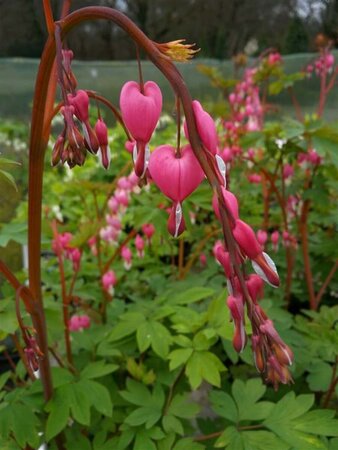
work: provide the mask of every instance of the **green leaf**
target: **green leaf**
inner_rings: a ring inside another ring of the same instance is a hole
[[[153,349],[155,353],[159,356],[164,359],[168,356],[169,348],[171,341],[171,336],[168,330],[160,323],[156,321],[148,321],[141,324],[137,329],[137,339],[139,350],[143,352],[148,349],[150,345]]]
[[[154,409],[153,407],[142,407],[138,408],[126,417],[125,422],[126,423],[132,426],[137,426],[145,424],[146,430],[150,428],[160,419],[162,414],[161,410]]]
[[[266,431],[247,431],[243,432],[240,432],[244,443],[245,449],[256,450],[290,450],[290,445],[286,443],[279,438],[274,434],[270,432]]]
[[[71,393],[62,386],[54,392],[54,396],[48,403],[46,406],[46,410],[50,412],[47,420],[45,436],[47,441],[50,441],[54,437],[60,433],[66,426],[70,415],[70,408],[72,400],[72,396],[70,396]]]
[[[5,171],[0,169],[0,173],[1,177],[2,178],[9,184],[17,191],[18,190],[17,187],[14,177],[9,173]]]
[[[185,372],[193,389],[197,389],[204,380],[215,386],[220,387],[220,372],[225,370],[224,366],[218,357],[214,354],[210,352],[206,351],[195,351],[191,356],[188,361],[186,367]]]
[[[13,415],[12,431],[18,444],[23,448],[25,447],[27,443],[36,448],[39,442],[39,439],[37,427],[40,424],[35,415],[29,407],[25,405],[18,403],[14,403],[12,406],[12,417]]]
[[[222,434],[217,440],[215,444],[215,448],[225,448],[229,446],[229,450],[244,450],[244,448],[242,440],[241,435],[235,427],[231,426],[226,428],[226,429]]]
[[[179,292],[170,296],[170,303],[178,304],[181,305],[185,305],[196,302],[211,296],[214,295],[214,289],[203,287],[193,287],[189,289],[182,292]]]
[[[184,430],[181,421],[174,416],[172,415],[167,415],[163,417],[162,422],[163,428],[166,433],[168,433],[175,432],[175,433],[180,435],[184,435]]]
[[[178,441],[173,449],[174,450],[204,450],[205,448],[205,446],[201,444],[194,441],[194,440],[190,438],[186,438]]]
[[[313,391],[321,391],[326,392],[328,389],[331,381],[332,375],[332,369],[331,365],[321,360],[317,360],[312,362],[308,368],[309,374],[306,379],[309,384],[310,389]]]
[[[238,418],[238,410],[235,403],[229,394],[225,392],[213,390],[210,394],[210,398],[212,405],[212,409],[220,416],[231,421],[232,422],[237,424],[239,419]]]
[[[134,333],[140,325],[141,323],[145,321],[145,317],[142,313],[138,312],[128,312],[121,316],[120,320],[113,328],[108,338],[109,341],[116,341],[128,336]]]
[[[0,390],[2,390],[2,389],[7,382],[7,381],[9,378],[11,374],[11,373],[12,372],[8,371],[3,373],[0,375]]]
[[[129,402],[136,405],[142,406],[146,404],[151,401],[151,393],[144,384],[140,383],[128,378],[127,381],[127,390],[119,392],[122,397]]]
[[[105,416],[110,417],[112,416],[113,407],[110,395],[108,389],[97,381],[83,379],[78,382],[79,388],[82,392],[86,394],[91,405],[100,413]]]
[[[293,427],[298,430],[312,434],[327,436],[338,436],[338,420],[334,418],[335,412],[331,410],[315,410],[309,412],[305,414],[300,417],[293,420]]]
[[[256,403],[264,394],[266,390],[266,386],[263,385],[261,380],[256,378],[257,379],[250,379],[245,383],[240,380],[235,380],[232,386],[232,393],[238,408],[239,417],[237,418],[241,421],[246,420],[261,420],[269,416],[271,410],[273,407],[273,403],[267,402],[262,402]]]
[[[117,370],[119,366],[115,364],[105,364],[105,360],[101,360],[94,362],[90,363],[85,367],[81,373],[81,377],[83,378],[90,379],[98,378],[104,376]]]
[[[71,405],[71,410],[73,418],[80,424],[88,426],[90,423],[90,411],[91,403],[83,388],[83,386],[80,381],[79,383],[75,383],[69,386],[72,392],[74,399]]]
[[[157,450],[156,447],[155,443],[151,440],[147,434],[142,431],[141,431],[136,434],[135,442],[134,445],[133,450]]]
[[[187,394],[177,394],[172,400],[168,409],[168,413],[178,417],[187,419],[195,417],[199,410],[199,405],[193,402],[189,399]]]
[[[178,367],[186,363],[192,354],[194,349],[190,348],[185,348],[183,349],[178,349],[174,350],[170,353],[168,357],[170,361],[169,367],[171,371],[176,369]]]

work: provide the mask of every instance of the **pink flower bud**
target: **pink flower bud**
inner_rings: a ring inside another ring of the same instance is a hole
[[[267,232],[264,230],[258,230],[256,234],[258,242],[260,243],[263,248],[266,242],[267,242],[268,236]]]
[[[138,233],[135,238],[135,246],[137,250],[138,256],[141,258],[145,257],[144,256],[144,250],[145,244],[143,239]]]
[[[78,320],[80,323],[80,327],[83,329],[89,328],[91,323],[90,317],[87,315],[83,315],[79,316]]]
[[[132,154],[135,146],[136,144],[137,143],[133,140],[134,141],[126,141],[125,145],[125,149],[130,153]]]
[[[108,201],[108,206],[112,213],[116,214],[118,211],[119,207],[119,203],[115,197],[111,197]]]
[[[149,223],[150,224],[145,224],[142,226],[142,230],[145,236],[147,237],[149,245],[151,243],[151,239],[155,232],[155,228],[153,224]]]
[[[225,204],[232,217],[233,221],[239,220],[238,203],[237,199],[234,194],[227,190],[222,186],[221,188],[224,201]],[[213,208],[218,219],[221,221],[221,217],[220,214],[217,194],[214,194],[212,204],[213,204]]]
[[[73,315],[70,319],[68,324],[70,332],[71,331],[81,331],[82,329],[89,328],[91,323],[90,318],[88,315],[84,315],[80,316],[78,315]]]
[[[221,156],[223,160],[226,164],[231,162],[233,158],[233,155],[231,149],[229,147],[225,147],[221,153],[220,156]]]
[[[112,270],[111,270],[107,272],[102,276],[102,283],[103,289],[111,295],[115,294],[114,293],[114,286],[116,285],[117,281],[117,279],[114,271]]]
[[[76,273],[80,268],[80,264],[82,255],[82,252],[77,248],[73,248],[75,249],[71,249],[70,254],[70,258],[73,264],[73,269]]]
[[[121,231],[122,228],[121,221],[115,216],[106,215],[106,220],[109,225],[114,228],[118,231]]]
[[[99,146],[99,154],[102,162],[103,168],[108,169],[110,162],[110,150],[108,144],[108,129],[103,119],[99,118],[96,123],[95,128],[95,132],[98,140]]]
[[[308,153],[308,159],[311,164],[315,165],[315,166],[320,164],[322,160],[322,159],[316,151],[317,150],[311,149],[310,149]]]
[[[233,230],[233,235],[236,241],[245,255],[249,258],[253,260],[262,252],[261,247],[257,240],[254,232],[250,226],[241,220],[236,220],[236,224]]]
[[[129,202],[129,198],[127,192],[123,190],[119,190],[117,191],[116,191],[114,196],[118,204],[123,206],[126,207],[128,206]]]
[[[235,325],[235,330],[233,340],[233,346],[237,352],[242,352],[245,346],[246,342],[246,335],[244,323],[244,307],[242,299],[238,297],[229,296],[227,300],[227,304],[231,314],[233,320]]]
[[[121,249],[121,256],[124,261],[124,266],[126,270],[129,270],[131,268],[132,262],[132,253],[130,249],[126,246],[123,246]]]
[[[278,249],[279,237],[279,233],[276,229],[275,231],[271,233],[271,241],[273,245],[274,251],[277,251]]]
[[[230,255],[229,253],[225,251],[223,245],[218,245],[215,249],[215,256],[218,262],[223,266],[225,274],[227,278],[230,278],[231,274],[231,270]]]
[[[218,140],[216,128],[215,124],[212,118],[203,108],[199,101],[195,100],[192,102],[192,106],[194,113],[195,119],[198,133],[202,142],[206,149],[210,151],[212,154],[216,154],[217,150],[217,146]],[[187,125],[184,121],[184,132],[187,139],[189,140],[189,135]]]
[[[255,274],[251,274],[246,281],[246,285],[249,293],[254,303],[258,303],[256,302],[263,297],[264,285],[264,283],[261,277]]]
[[[199,259],[201,267],[205,267],[207,264],[207,258],[205,254],[203,253],[201,253],[199,257]]]
[[[249,182],[253,184],[257,184],[261,183],[261,179],[262,179],[260,175],[255,173],[253,174],[248,175],[248,178]]]
[[[286,179],[287,179],[292,177],[294,173],[294,169],[293,169],[292,165],[289,164],[285,164],[283,168],[283,178]]]
[[[128,177],[122,177],[118,179],[117,183],[117,187],[122,190],[129,191],[132,189],[132,184]]]

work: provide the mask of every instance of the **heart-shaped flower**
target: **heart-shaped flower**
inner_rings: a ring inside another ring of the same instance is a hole
[[[162,95],[159,87],[154,81],[147,81],[144,85],[142,94],[140,84],[134,81],[128,81],[122,88],[120,96],[120,106],[123,119],[128,129],[136,141],[148,143],[156,126],[162,110]]]
[[[197,188],[204,178],[204,173],[201,168],[199,163],[196,158],[190,145],[186,145],[181,149],[180,156],[176,155],[176,150],[173,146],[167,145],[162,145],[155,149],[151,155],[148,169],[153,180],[160,190],[169,198],[175,202],[181,202],[193,192]]]

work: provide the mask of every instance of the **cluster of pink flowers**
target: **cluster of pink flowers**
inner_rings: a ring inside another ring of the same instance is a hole
[[[69,321],[68,327],[69,326],[69,331],[83,331],[83,329],[89,328],[91,324],[90,316],[86,315],[73,315]]]
[[[108,169],[110,161],[110,152],[108,144],[108,131],[106,125],[100,115],[93,129],[90,123],[89,118],[89,97],[87,92],[83,90],[77,90],[77,82],[71,68],[71,64],[73,57],[73,52],[70,50],[62,50],[62,77],[59,76],[58,81],[62,91],[64,102],[61,111],[64,121],[64,128],[56,140],[52,153],[52,164],[57,165],[60,161],[64,164],[66,161],[71,168],[77,165],[83,166],[88,152],[98,155],[104,168]]]
[[[311,148],[307,152],[303,152],[299,153],[297,158],[297,162],[300,167],[305,169],[318,166],[322,163],[322,157],[317,153],[315,149]]]
[[[67,232],[60,234],[59,233],[56,237],[52,242],[52,248],[55,254],[61,256],[65,257],[67,259],[71,260],[73,265],[73,269],[76,273],[80,269],[80,265],[82,254],[80,249],[71,245],[71,240],[72,242],[73,237],[72,233]]]
[[[334,55],[327,49],[325,49],[319,57],[319,58],[314,61],[314,63],[308,64],[306,68],[306,73],[310,76],[314,72],[317,76],[321,76],[328,73],[332,72],[332,71],[335,61]]]

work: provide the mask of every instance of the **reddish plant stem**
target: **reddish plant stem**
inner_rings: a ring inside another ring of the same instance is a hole
[[[302,112],[301,107],[299,103],[295,94],[293,86],[289,86],[287,90],[289,94],[293,105],[295,110],[296,117],[298,121],[302,122],[304,121],[304,117]]]
[[[309,210],[310,203],[309,199],[304,201],[301,214],[299,221],[299,228],[304,265],[305,277],[309,296],[310,310],[316,310],[317,308],[313,283],[313,278],[312,273],[309,253],[308,238],[308,231],[307,222]]]
[[[179,240],[179,246],[178,265],[178,279],[180,279],[182,278],[182,274],[184,263],[184,238],[181,237]]]
[[[333,394],[335,390],[335,388],[338,382],[337,369],[338,361],[338,357],[336,357],[335,363],[333,367],[332,375],[330,385],[323,402],[323,407],[326,408],[327,408],[329,404]]]
[[[137,229],[136,231],[135,229],[131,231],[118,247],[111,257],[109,259],[104,266],[102,270],[102,274],[108,271],[110,267],[110,266],[116,258],[120,254],[122,247],[126,245],[129,241],[135,237],[137,233]]]
[[[65,275],[62,250],[58,248],[57,252],[57,256],[59,269],[62,303],[63,309],[63,316],[64,336],[66,351],[67,359],[68,363],[72,365],[73,363],[71,347],[70,335],[69,326],[69,302],[67,293]],[[59,234],[57,229],[57,225],[55,220],[53,220],[52,224],[53,236],[56,243],[59,237]]]
[[[52,35],[54,32],[54,22],[53,13],[51,5],[50,0],[43,0],[43,6],[46,24],[49,35]]]
[[[338,261],[336,261],[330,271],[322,285],[315,299],[315,303],[317,308],[325,291],[334,275],[338,267]]]
[[[326,81],[327,73],[326,75],[326,70],[323,70],[323,71],[320,78],[320,94],[318,107],[317,111],[317,115],[320,117],[322,116],[324,109],[326,101],[327,95]]]

